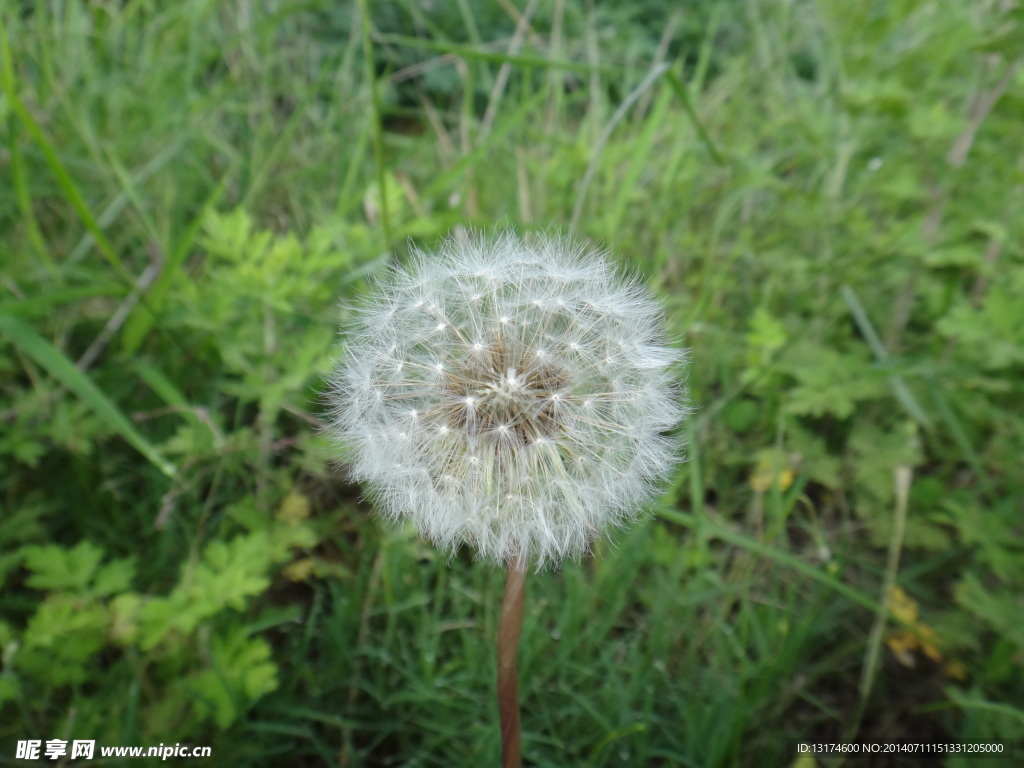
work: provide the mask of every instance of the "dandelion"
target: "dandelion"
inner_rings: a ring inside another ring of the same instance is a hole
[[[470,544],[479,557],[508,565],[508,575],[498,634],[498,697],[502,727],[503,767],[520,765],[519,720],[516,661],[522,618],[526,566],[545,568],[588,552],[596,536],[632,521],[658,490],[680,457],[668,433],[684,415],[672,370],[683,354],[668,344],[660,305],[637,278],[621,275],[602,255],[558,237],[539,237],[528,242],[508,232],[492,241],[480,236],[446,240],[435,254],[417,252],[408,266],[393,271],[359,312],[348,332],[344,358],[330,379],[331,428],[336,439],[350,447],[352,475],[370,488],[385,518],[413,521],[422,534],[446,550]]]
[[[638,280],[621,276],[601,254],[550,236],[528,243],[510,233],[491,242],[481,237],[446,241],[436,254],[417,252],[409,266],[393,271],[348,329],[345,357],[331,379],[332,428],[336,438],[351,448],[352,475],[370,488],[385,518],[413,521],[424,536],[446,550],[469,543],[481,558],[541,569],[584,554],[598,535],[631,521],[656,492],[678,459],[674,444],[666,434],[682,417],[670,368],[682,355],[667,343],[661,308]]]

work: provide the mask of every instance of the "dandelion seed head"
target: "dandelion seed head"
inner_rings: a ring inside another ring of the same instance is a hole
[[[639,280],[618,273],[602,254],[553,236],[525,240],[508,232],[492,240],[479,236],[444,242],[435,253],[416,252],[410,263],[387,276],[345,329],[346,353],[330,377],[328,393],[333,438],[352,447],[352,473],[372,490],[380,513],[389,519],[412,520],[424,535],[447,550],[470,544],[482,558],[543,568],[586,553],[596,536],[632,521],[655,495],[680,458],[676,443],[667,434],[686,415],[674,366],[685,358],[667,339],[660,304]]]

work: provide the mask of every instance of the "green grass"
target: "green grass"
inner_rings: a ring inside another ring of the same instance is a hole
[[[209,744],[222,764],[481,766],[498,762],[495,633],[504,574],[463,552],[451,557],[376,519],[318,429],[320,379],[338,353],[335,332],[372,274],[458,226],[562,229],[607,246],[667,297],[671,329],[692,352],[685,382],[696,409],[682,431],[689,459],[644,522],[599,544],[594,557],[530,579],[519,668],[527,765],[793,765],[785,738],[925,741],[1024,738],[1024,530],[1023,526],[1024,262],[1018,116],[1024,101],[1020,11],[952,1],[699,4],[677,16],[651,0],[620,11],[599,3],[474,4],[352,3],[201,0],[29,4],[0,0],[0,166],[11,183],[0,184],[0,495],[0,756],[13,761],[18,739],[95,739],[102,745]],[[914,602],[886,609],[891,582]],[[905,511],[893,484],[910,472]]]

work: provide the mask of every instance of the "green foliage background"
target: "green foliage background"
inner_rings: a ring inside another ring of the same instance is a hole
[[[690,458],[646,522],[599,545],[594,558],[531,578],[520,668],[528,765],[790,765],[785,738],[907,740],[1024,739],[1024,251],[1023,247],[1024,12],[1020,3],[939,0],[645,3],[373,2],[368,19],[349,3],[233,0],[2,2],[0,120],[0,496],[0,761],[12,761],[17,739],[95,739],[102,744],[210,743],[219,765],[478,766],[497,762],[494,638],[503,574],[461,553],[449,561],[406,530],[382,526],[346,479],[343,457],[318,432],[320,379],[337,353],[335,331],[373,274],[459,226],[568,229],[609,247],[668,297],[671,325],[693,353],[687,384],[697,409],[683,431]]]

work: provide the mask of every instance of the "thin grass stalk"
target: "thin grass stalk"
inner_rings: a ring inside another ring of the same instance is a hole
[[[858,688],[858,703],[854,716],[847,725],[844,740],[850,743],[857,736],[877,674],[881,648],[886,626],[891,613],[891,597],[896,581],[904,538],[908,501],[912,475],[911,467],[899,464],[894,471],[894,478],[896,501],[892,533],[889,544],[887,562],[879,605],[869,638]],[[838,768],[845,762],[845,756],[839,756]]]
[[[387,195],[387,176],[385,164],[382,114],[382,104],[375,66],[369,9],[367,0],[359,0],[358,6],[360,11],[365,73],[370,88],[372,109],[371,120],[373,145],[379,193],[379,218],[385,251],[390,248],[392,241]]]

